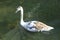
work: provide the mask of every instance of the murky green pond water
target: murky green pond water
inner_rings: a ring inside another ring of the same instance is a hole
[[[60,8],[59,10],[60,6],[60,1],[58,0],[0,0],[0,40],[60,40]],[[51,26],[55,28],[54,30],[50,30],[52,31],[50,32],[45,33],[47,32],[44,33],[39,32],[41,33],[34,33],[28,32],[24,30],[21,29],[23,28],[19,29],[19,26],[21,25],[18,24],[20,19],[20,15],[18,11],[17,15],[15,12],[17,7],[21,5],[22,7],[23,5],[24,11],[24,20],[27,21],[36,20],[46,23],[46,24]]]

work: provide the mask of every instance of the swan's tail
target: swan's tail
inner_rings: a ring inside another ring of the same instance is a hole
[[[54,27],[48,26],[46,27],[41,29],[41,31],[50,31],[50,30],[54,29]]]

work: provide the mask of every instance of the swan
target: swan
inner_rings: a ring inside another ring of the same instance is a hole
[[[27,31],[34,32],[39,32],[42,31],[40,32],[45,31],[49,31],[55,28],[50,26],[49,26],[42,22],[36,21],[34,21],[24,22],[23,17],[23,7],[21,6],[19,6],[16,11],[16,14],[19,10],[21,13],[21,18],[20,22],[21,26],[27,30]]]

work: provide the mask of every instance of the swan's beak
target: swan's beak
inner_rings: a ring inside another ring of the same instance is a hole
[[[16,13],[20,10],[16,10],[16,12],[14,13]]]

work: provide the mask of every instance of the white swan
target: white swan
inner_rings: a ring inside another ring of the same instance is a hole
[[[45,31],[49,31],[53,29],[54,29],[54,28],[43,23],[38,21],[34,21],[24,22],[23,17],[23,7],[21,6],[19,6],[16,11],[16,13],[19,11],[21,11],[21,18],[20,22],[21,26],[25,28],[27,30],[33,32],[37,32],[42,31],[40,32]]]

